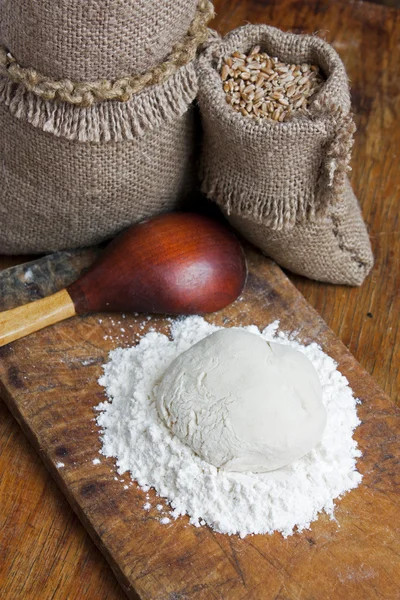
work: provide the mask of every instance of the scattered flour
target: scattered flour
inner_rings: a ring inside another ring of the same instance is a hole
[[[57,468],[61,468],[65,467],[65,464],[62,462],[57,462],[56,465]]]
[[[27,268],[24,273],[24,280],[26,283],[30,283],[34,281],[34,275],[33,271],[29,268]]]
[[[94,459],[93,459],[92,463],[95,465],[100,464],[101,460],[100,462],[100,459],[96,458]]]
[[[165,370],[175,358],[194,344],[220,328],[210,324],[200,317],[190,317],[172,322],[171,339],[157,332],[147,333],[135,347],[113,350],[99,383],[105,387],[109,401],[99,404],[97,421],[102,430],[102,454],[117,458],[118,473],[128,472],[145,492],[151,487],[170,505],[169,519],[175,519],[187,513],[192,524],[198,527],[207,524],[220,533],[246,535],[279,532],[286,536],[309,527],[322,510],[333,518],[334,500],[360,484],[361,476],[356,469],[356,459],[362,455],[351,435],[360,422],[357,416],[355,399],[346,379],[336,368],[336,363],[314,343],[306,347],[300,344],[291,336],[279,331],[279,322],[274,322],[261,333],[255,326],[245,327],[248,331],[260,335],[267,341],[275,341],[297,349],[305,354],[317,370],[323,390],[323,400],[327,413],[327,424],[321,442],[307,455],[288,466],[266,473],[240,473],[220,471],[194,454],[191,449],[171,434],[158,416],[155,400],[155,391]],[[161,522],[167,522],[164,516]]]

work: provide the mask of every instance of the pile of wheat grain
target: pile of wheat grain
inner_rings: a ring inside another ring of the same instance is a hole
[[[298,64],[286,64],[264,52],[260,52],[260,46],[255,46],[247,55],[238,51],[233,52],[231,56],[225,58],[221,71],[221,76],[227,101],[233,108],[244,116],[255,118],[266,118],[281,122],[289,119],[293,112],[307,109],[312,98],[324,83],[324,79],[318,67],[307,63]]]

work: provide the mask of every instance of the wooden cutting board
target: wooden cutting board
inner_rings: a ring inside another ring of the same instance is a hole
[[[93,459],[99,456],[100,444],[93,408],[104,399],[103,389],[96,383],[110,349],[135,343],[137,333],[143,334],[150,326],[167,333],[167,323],[164,319],[113,315],[100,315],[72,319],[0,349],[0,391],[9,407],[112,568],[129,597],[165,600],[225,598],[229,599],[342,598],[346,600],[368,598],[396,599],[400,594],[400,511],[398,505],[398,464],[399,412],[274,263],[249,248],[248,253],[250,275],[242,298],[227,309],[209,317],[210,321],[227,326],[255,324],[264,328],[271,320],[280,319],[282,329],[296,332],[303,343],[318,341],[326,352],[335,358],[362,403],[358,409],[362,424],[354,434],[364,455],[357,465],[364,476],[361,486],[337,502],[336,522],[321,515],[308,531],[284,539],[281,535],[247,537],[243,540],[215,533],[207,527],[196,529],[183,517],[167,526],[160,525],[156,509],[144,512],[145,494],[134,485],[127,487],[130,478],[117,475],[113,460],[101,457],[101,463],[93,466]],[[34,276],[23,268],[20,272],[26,299],[33,288],[36,296],[51,291],[48,278],[40,276],[49,268],[45,260]],[[74,271],[63,269],[54,272],[52,289],[60,288],[89,258],[83,254],[74,258]]]

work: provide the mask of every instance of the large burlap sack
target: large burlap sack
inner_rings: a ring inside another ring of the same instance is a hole
[[[199,101],[204,133],[201,170],[202,188],[209,198],[217,202],[232,224],[246,237],[281,265],[295,272],[318,280],[359,286],[372,267],[373,259],[369,239],[357,201],[351,189],[347,176],[354,126],[350,111],[350,96],[345,68],[334,49],[318,37],[285,33],[273,27],[249,25],[235,30],[222,39],[213,39],[198,61]],[[270,55],[290,64],[312,63],[320,67],[327,79],[305,113],[295,113],[290,120],[283,123],[265,119],[253,120],[235,111],[226,101],[220,74],[223,58],[236,50],[247,53],[256,44]]]
[[[198,0],[42,0],[34,2],[30,0],[0,0],[0,41],[17,59],[21,65],[29,66],[54,79],[68,78],[74,81],[91,81],[101,79],[112,79],[142,73],[165,60],[170,54],[176,42],[184,38],[195,15]]]
[[[161,0],[114,2],[107,0],[89,0],[83,3],[55,0],[33,3],[26,0],[5,0],[0,6],[0,253],[37,253],[94,244],[111,237],[130,224],[164,211],[179,208],[194,184],[195,125],[192,104],[198,90],[194,61],[197,45],[203,42],[207,33],[206,24],[212,13],[212,5],[206,0]]]

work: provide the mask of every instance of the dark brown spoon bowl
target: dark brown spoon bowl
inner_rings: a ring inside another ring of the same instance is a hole
[[[189,315],[215,312],[223,308],[238,298],[245,283],[247,271],[244,253],[239,242],[230,230],[220,223],[207,217],[191,213],[168,213],[131,227],[110,244],[88,270],[74,283],[65,289],[35,302],[0,313],[0,347],[29,334],[78,314],[103,311],[140,312]]]
[[[168,213],[131,227],[112,242],[89,270],[67,289],[74,303],[77,313],[104,311],[140,312],[179,314],[211,313],[223,308],[237,299],[243,289],[247,272],[244,252],[238,240],[228,228],[213,219],[194,213]]]

